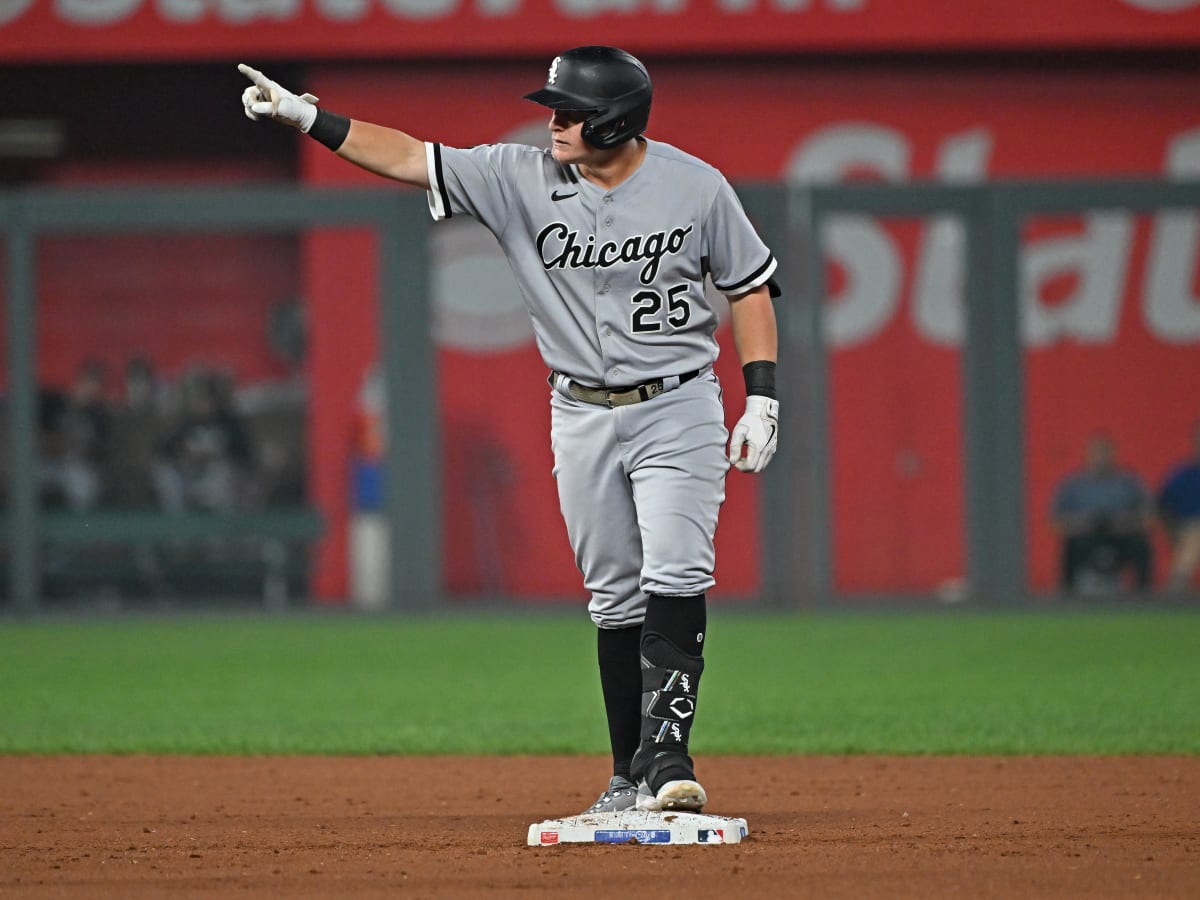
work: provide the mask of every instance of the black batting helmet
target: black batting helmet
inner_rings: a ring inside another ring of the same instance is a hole
[[[524,98],[554,109],[589,113],[583,124],[582,137],[597,149],[610,149],[643,132],[648,123],[653,87],[645,66],[633,56],[617,48],[602,46],[583,46],[566,51],[553,59],[545,88],[528,94]]]

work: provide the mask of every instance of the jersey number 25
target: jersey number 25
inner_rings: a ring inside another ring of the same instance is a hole
[[[660,315],[664,305],[664,298],[659,292],[651,290],[641,290],[633,296],[632,301],[636,308],[632,314],[632,332],[637,333],[650,333],[661,332],[664,326]],[[679,284],[667,290],[665,321],[673,328],[682,328],[689,322],[691,315],[691,308],[686,296],[688,288],[687,284]]]

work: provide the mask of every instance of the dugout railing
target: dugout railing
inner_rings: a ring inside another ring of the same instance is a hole
[[[390,489],[384,508],[392,524],[389,561],[391,583],[407,585],[403,602],[412,609],[433,604],[439,571],[437,438],[427,282],[426,229],[413,224],[427,219],[423,198],[414,192],[240,188],[29,190],[0,192],[0,233],[5,255],[6,468],[7,524],[5,542],[10,607],[25,613],[40,606],[42,575],[38,558],[48,541],[73,546],[89,541],[138,542],[259,537],[266,553],[263,593],[267,605],[278,605],[281,545],[312,542],[325,528],[319,512],[308,506],[223,515],[167,512],[50,514],[39,507],[36,471],[36,402],[37,240],[45,236],[154,232],[290,233],[311,229],[370,228],[376,236],[380,321],[389,338],[389,352],[383,355],[390,422],[422,422],[384,462]]]
[[[782,355],[787,359],[780,388],[786,438],[762,481],[759,604],[779,608],[838,605],[840,597],[834,566],[829,363],[825,335],[825,225],[838,217],[954,218],[963,226],[962,438],[966,598],[981,604],[1017,603],[1027,599],[1023,360],[1020,329],[1021,228],[1030,216],[1114,209],[1138,213],[1200,208],[1200,183],[1151,180],[996,182],[974,185],[923,183],[819,186],[741,185],[738,192],[768,243],[778,251],[786,300],[778,305]],[[193,189],[36,190],[0,192],[0,235],[5,251],[5,366],[7,378],[7,558],[10,606],[27,612],[39,608],[39,548],[47,538],[79,540],[91,533],[84,522],[65,523],[39,509],[35,480],[36,243],[44,235],[160,231],[291,232],[308,229],[366,227],[375,231],[379,266],[379,309],[388,352],[383,353],[388,422],[407,424],[404,440],[387,440],[385,513],[389,524],[389,576],[394,609],[433,609],[441,596],[439,448],[429,294],[428,217],[422,197],[414,192],[275,188]],[[301,542],[320,534],[320,517],[307,508],[242,523],[243,529],[285,532]],[[163,519],[141,521],[139,536],[161,528],[164,535],[220,534],[216,519]]]

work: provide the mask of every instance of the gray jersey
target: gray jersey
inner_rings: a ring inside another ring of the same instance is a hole
[[[730,185],[716,168],[670,145],[650,140],[641,166],[619,186],[608,191],[582,178],[575,166],[559,165],[548,151],[509,143],[458,149],[427,143],[430,210],[438,221],[458,213],[470,215],[491,230],[501,244],[529,310],[539,350],[548,367],[595,386],[624,386],[707,367],[717,358],[717,316],[704,295],[705,276],[724,294],[741,294],[769,281],[777,262],[752,227]]]

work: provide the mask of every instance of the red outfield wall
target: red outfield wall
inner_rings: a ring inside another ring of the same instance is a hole
[[[1052,65],[1004,57],[930,57],[925,50],[1186,49],[1200,44],[1200,0],[926,0],[914,4],[873,0],[196,0],[0,0],[0,59],[7,63],[243,59],[271,71],[270,60],[330,60],[305,84],[333,108],[453,144],[544,139],[545,113],[518,98],[540,82],[552,52],[580,42],[617,43],[649,58],[657,86],[651,135],[705,156],[734,180],[940,179],[971,182],[993,177],[1132,175],[1195,177],[1200,167],[1200,75],[1194,67],[1155,67],[1149,57]],[[834,528],[837,585],[847,591],[924,590],[963,575],[959,343],[962,317],[955,300],[956,232],[942,223],[840,223],[831,234]],[[1115,433],[1125,458],[1153,481],[1185,447],[1188,422],[1200,413],[1200,318],[1196,279],[1197,223],[1192,210],[1156,220],[1117,215],[1031,222],[1025,239],[1030,578],[1037,587],[1052,583],[1054,545],[1044,514],[1055,479],[1076,463],[1084,436],[1099,427]],[[436,228],[434,293],[446,459],[446,585],[454,591],[511,591],[546,597],[578,594],[578,579],[562,533],[550,473],[544,375],[506,269],[486,237],[452,222]],[[373,255],[364,235],[317,235],[305,242],[300,289],[311,304],[311,491],[334,525],[315,569],[318,594],[332,601],[347,595],[346,534],[356,395],[376,350]],[[264,302],[292,296],[294,266],[284,250],[271,270],[247,264],[259,251],[243,243],[221,255],[243,274],[231,280],[212,340],[244,379],[281,374],[261,343]],[[757,512],[754,480],[733,475],[718,541],[720,591],[745,595],[756,586]],[[66,343],[39,357],[42,378],[66,378],[70,343],[112,325],[103,305],[81,303],[64,283],[44,298],[46,314],[63,328],[43,330],[43,341]],[[381,183],[303,141],[304,181],[317,184]],[[168,284],[180,263],[144,253],[132,277]],[[736,362],[728,349],[719,365],[736,416],[741,394]],[[128,315],[129,347],[157,346],[152,334],[136,331],[153,317]],[[858,56],[805,65],[796,53],[832,50]],[[762,66],[741,61],[761,50],[794,55]],[[740,54],[738,61],[688,60],[682,53]],[[378,67],[345,68],[344,59],[380,60]],[[462,62],[481,54],[523,62]],[[223,126],[254,128],[235,112]]]
[[[651,135],[705,156],[734,179],[834,180],[847,177],[973,181],[1009,176],[1193,175],[1200,170],[1200,117],[1191,101],[1200,87],[1196,74],[955,67],[950,63],[905,71],[859,66],[747,66],[718,74],[681,63],[659,63]],[[836,580],[847,591],[926,590],[963,574],[959,341],[962,315],[953,295],[953,238],[921,222],[882,229],[868,222],[839,232],[831,302]],[[1031,580],[1041,588],[1053,582],[1054,544],[1044,516],[1055,479],[1078,462],[1085,435],[1102,428],[1115,433],[1125,459],[1153,482],[1186,446],[1188,425],[1200,412],[1200,305],[1197,300],[1195,215],[1187,211],[1159,221],[1122,215],[1032,222],[1026,236],[1025,268]],[[579,586],[557,514],[550,471],[544,373],[499,263],[488,259],[488,240],[444,233],[435,229],[441,274],[435,277],[443,409],[447,431],[447,586],[468,592],[495,583],[522,594],[574,595]],[[543,111],[517,98],[532,87],[528,65],[319,71],[309,85],[331,108],[403,127],[420,137],[464,146],[503,138],[539,140],[545,125]],[[354,395],[373,346],[373,276],[367,242],[344,237],[313,238],[310,267],[314,336],[336,334],[351,343],[314,348],[312,380],[319,393],[315,493],[339,522],[345,507],[345,457],[334,436],[351,434]],[[755,589],[756,503],[753,480],[734,474],[718,540],[721,591],[739,594]],[[309,142],[303,149],[306,180],[323,184],[379,183]],[[344,544],[336,533],[319,568],[319,589],[327,596],[345,593]],[[719,367],[736,416],[742,393],[731,346]]]

